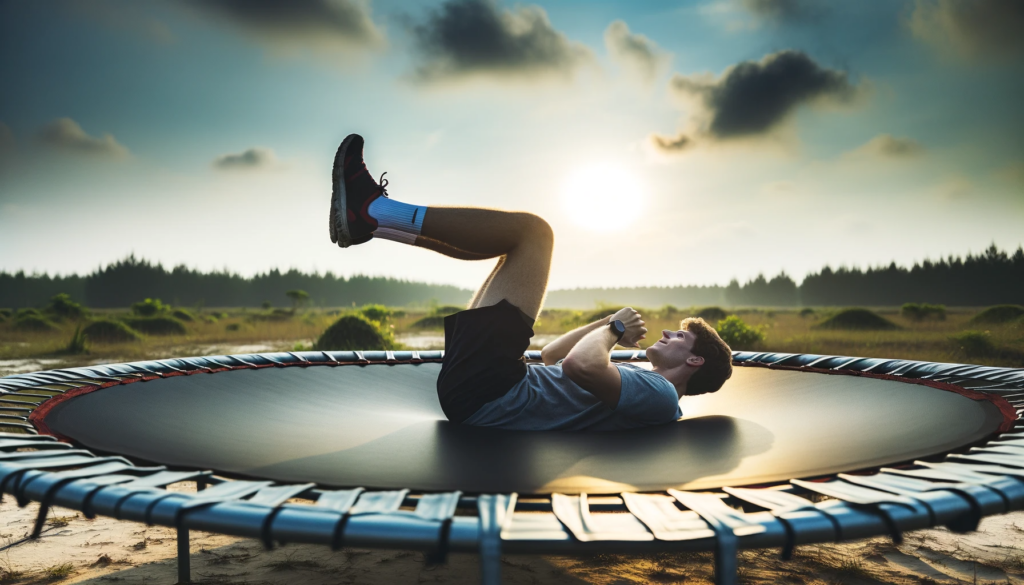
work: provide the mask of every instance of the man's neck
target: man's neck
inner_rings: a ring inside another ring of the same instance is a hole
[[[659,374],[672,384],[676,390],[678,397],[680,398],[685,395],[687,383],[689,377],[684,369],[675,368],[671,369],[664,369],[654,366],[651,371]]]

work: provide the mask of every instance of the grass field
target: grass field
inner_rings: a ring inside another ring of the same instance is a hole
[[[276,311],[246,309],[216,309],[194,313],[194,320],[185,323],[186,334],[144,335],[135,342],[106,344],[87,340],[87,351],[77,353],[66,350],[79,322],[71,320],[55,321],[55,329],[44,331],[26,331],[16,328],[13,316],[0,324],[0,374],[24,371],[36,362],[48,368],[191,355],[307,349],[332,322],[355,309],[340,310]],[[901,316],[898,307],[873,310],[896,325],[898,329],[871,331],[820,329],[815,327],[838,309],[797,310],[793,309],[742,308],[728,311],[762,333],[765,340],[734,349],[912,359],[1019,367],[1024,367],[1024,322],[1019,319],[1007,323],[978,325],[970,321],[979,308],[948,309],[945,320],[914,321]],[[441,318],[425,319],[427,310],[395,310],[380,326],[393,332],[398,345],[415,349],[443,348]],[[612,309],[587,311],[545,310],[535,326],[534,347],[539,347],[564,332]],[[680,319],[695,313],[696,309],[640,309],[652,333],[642,345],[655,341],[661,328],[677,328]],[[118,319],[128,317],[127,311],[101,311],[92,312],[92,319]]]

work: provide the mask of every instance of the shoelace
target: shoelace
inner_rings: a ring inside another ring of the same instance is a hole
[[[388,197],[388,193],[387,193],[386,189],[388,182],[384,177],[386,174],[386,172],[383,172],[378,182],[381,193],[384,197]]]

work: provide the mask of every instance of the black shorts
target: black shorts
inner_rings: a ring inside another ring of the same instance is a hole
[[[437,389],[442,409],[451,422],[462,423],[486,403],[503,396],[527,374],[524,352],[528,349],[533,333],[534,320],[506,300],[501,300],[498,304],[459,312],[445,318],[445,354],[437,382]]]

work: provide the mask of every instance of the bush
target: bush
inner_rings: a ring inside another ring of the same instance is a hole
[[[55,325],[47,319],[36,312],[36,314],[19,314],[19,316],[15,319],[14,328],[19,331],[31,331],[35,332],[52,331],[57,329]]]
[[[900,310],[900,314],[907,319],[914,321],[923,321],[929,319],[942,320],[946,320],[946,309],[945,305],[935,305],[924,303],[905,303]]]
[[[679,317],[682,313],[682,311],[673,305],[667,304],[660,309],[658,313],[662,318],[669,319],[674,319]]]
[[[171,316],[174,318],[184,322],[191,322],[195,320],[194,316],[188,311],[183,309],[175,309],[171,312]]]
[[[188,333],[184,323],[172,317],[165,317],[158,316],[154,317],[145,317],[127,318],[124,320],[125,324],[137,331],[150,335],[183,335]]]
[[[72,337],[64,348],[64,352],[68,354],[81,354],[88,353],[88,349],[85,336],[83,333],[82,328],[79,324],[75,330]]]
[[[814,326],[814,328],[821,329],[856,330],[891,330],[900,328],[895,324],[870,310],[859,308],[843,309]]]
[[[72,301],[70,296],[64,293],[60,293],[52,297],[48,305],[45,310],[46,313],[60,319],[70,319],[75,320],[83,318],[88,315],[88,310],[80,304]]]
[[[393,335],[388,331],[382,331],[362,316],[356,315],[348,315],[342,317],[325,330],[314,345],[314,349],[319,350],[386,350],[394,347]]]
[[[24,308],[18,310],[15,316],[17,318],[32,316],[43,317],[42,313],[38,310],[34,308]]]
[[[732,315],[718,321],[716,329],[720,337],[733,349],[753,349],[765,340],[765,335],[762,328],[749,326],[736,315]]]
[[[799,317],[804,318],[813,316],[816,314],[814,308],[804,308],[799,311]]]
[[[392,315],[392,311],[385,306],[378,304],[368,304],[370,305],[365,305],[360,309],[360,313],[369,320],[382,323],[390,319]]]
[[[412,323],[409,327],[420,329],[443,329],[443,324],[444,316],[440,315],[428,315]]]
[[[294,313],[287,309],[277,308],[268,312],[252,314],[248,318],[252,321],[284,321],[292,319],[294,317]]]
[[[230,323],[225,326],[225,330],[231,332],[236,332],[241,330],[242,328],[241,324],[237,323]]]
[[[7,319],[13,316],[13,311],[10,309],[6,308],[2,308],[1,310],[0,308],[0,319]]]
[[[150,317],[170,311],[170,306],[163,303],[158,299],[154,299],[146,298],[144,301],[132,304],[131,309],[133,314],[144,317]]]
[[[137,332],[122,322],[110,320],[97,320],[86,326],[82,332],[90,341],[101,343],[121,343],[138,341],[140,337]]]
[[[722,308],[715,306],[702,308],[696,311],[695,316],[702,318],[709,323],[726,319],[727,313]]]
[[[434,308],[431,312],[432,315],[445,316],[453,314],[462,311],[466,310],[466,308],[461,306],[446,305],[442,305]]]
[[[968,357],[986,357],[991,356],[997,353],[997,348],[993,342],[989,331],[983,331],[968,330],[950,336],[949,338],[957,347],[961,351]]]
[[[1017,305],[997,305],[985,309],[976,315],[971,320],[972,323],[983,324],[1003,324],[1012,322],[1024,317],[1024,307]]]

